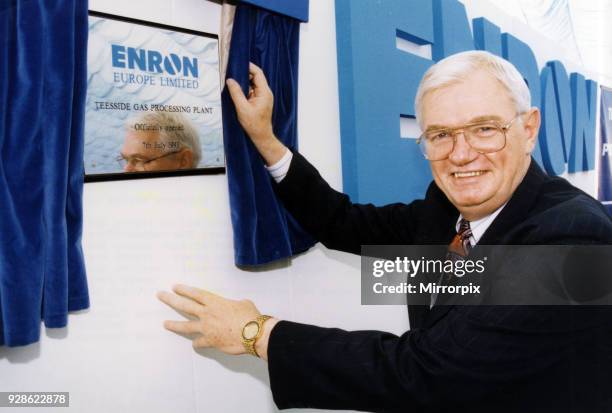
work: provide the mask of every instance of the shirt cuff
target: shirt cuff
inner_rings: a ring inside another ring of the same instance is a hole
[[[274,164],[270,166],[266,166],[266,168],[270,174],[274,179],[278,183],[280,183],[288,173],[293,155],[291,151],[287,150],[283,157],[279,161]]]

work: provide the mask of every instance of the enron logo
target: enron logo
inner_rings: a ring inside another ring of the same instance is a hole
[[[187,77],[199,78],[198,63],[198,59],[194,57],[180,56],[173,53],[166,56],[157,51],[130,47],[126,47],[121,45],[112,44],[112,66],[116,68],[125,69],[136,69],[141,71],[161,74],[165,73],[172,76],[177,75]]]

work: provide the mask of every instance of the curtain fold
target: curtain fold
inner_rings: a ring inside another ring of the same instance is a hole
[[[285,210],[275,197],[270,176],[255,148],[238,123],[234,107],[226,87],[222,95],[224,119],[224,136],[232,222],[234,235],[235,264],[240,265],[257,265],[292,256],[311,247],[315,242]],[[297,104],[299,40],[299,21],[240,2],[236,7],[226,76],[235,79],[247,93],[249,84],[248,69],[250,60],[263,69],[275,97],[273,120],[275,134],[288,148],[297,149]]]
[[[68,312],[88,308],[89,302],[83,253],[81,248],[83,172],[83,128],[86,85],[87,19],[88,3],[82,0],[0,0],[0,156],[0,345],[17,346],[36,342],[40,335],[41,320],[48,327],[54,328],[66,326]]]

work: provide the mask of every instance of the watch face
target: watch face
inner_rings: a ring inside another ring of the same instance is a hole
[[[250,321],[252,322],[247,323],[244,328],[243,331],[243,337],[248,340],[253,339],[256,337],[259,329],[258,323],[254,321]]]

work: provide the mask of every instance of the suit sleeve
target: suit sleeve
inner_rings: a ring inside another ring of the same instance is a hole
[[[456,307],[431,328],[412,330],[400,336],[378,331],[346,331],[335,328],[323,328],[281,320],[272,331],[268,348],[269,375],[274,401],[280,409],[293,408],[348,409],[378,412],[401,411],[444,411],[472,405],[490,406],[493,412],[507,398],[512,401],[512,392],[519,386],[527,386],[521,393],[527,406],[538,400],[546,404],[564,397],[560,389],[584,386],[579,392],[589,394],[589,383],[607,383],[612,377],[612,361],[602,335],[612,333],[609,325],[610,309],[521,307],[517,306],[487,307]],[[576,356],[572,353],[583,350],[589,355]],[[608,392],[595,392],[593,398]],[[577,366],[581,373],[571,370]]]
[[[369,204],[353,204],[348,196],[332,189],[308,161],[298,153],[294,152],[290,168],[286,176],[280,183],[275,185],[276,192],[286,208],[301,225],[315,238],[329,248],[359,254],[362,245],[389,244],[411,244],[414,238],[416,217],[423,201],[415,201],[408,205],[398,203],[380,207]]]

